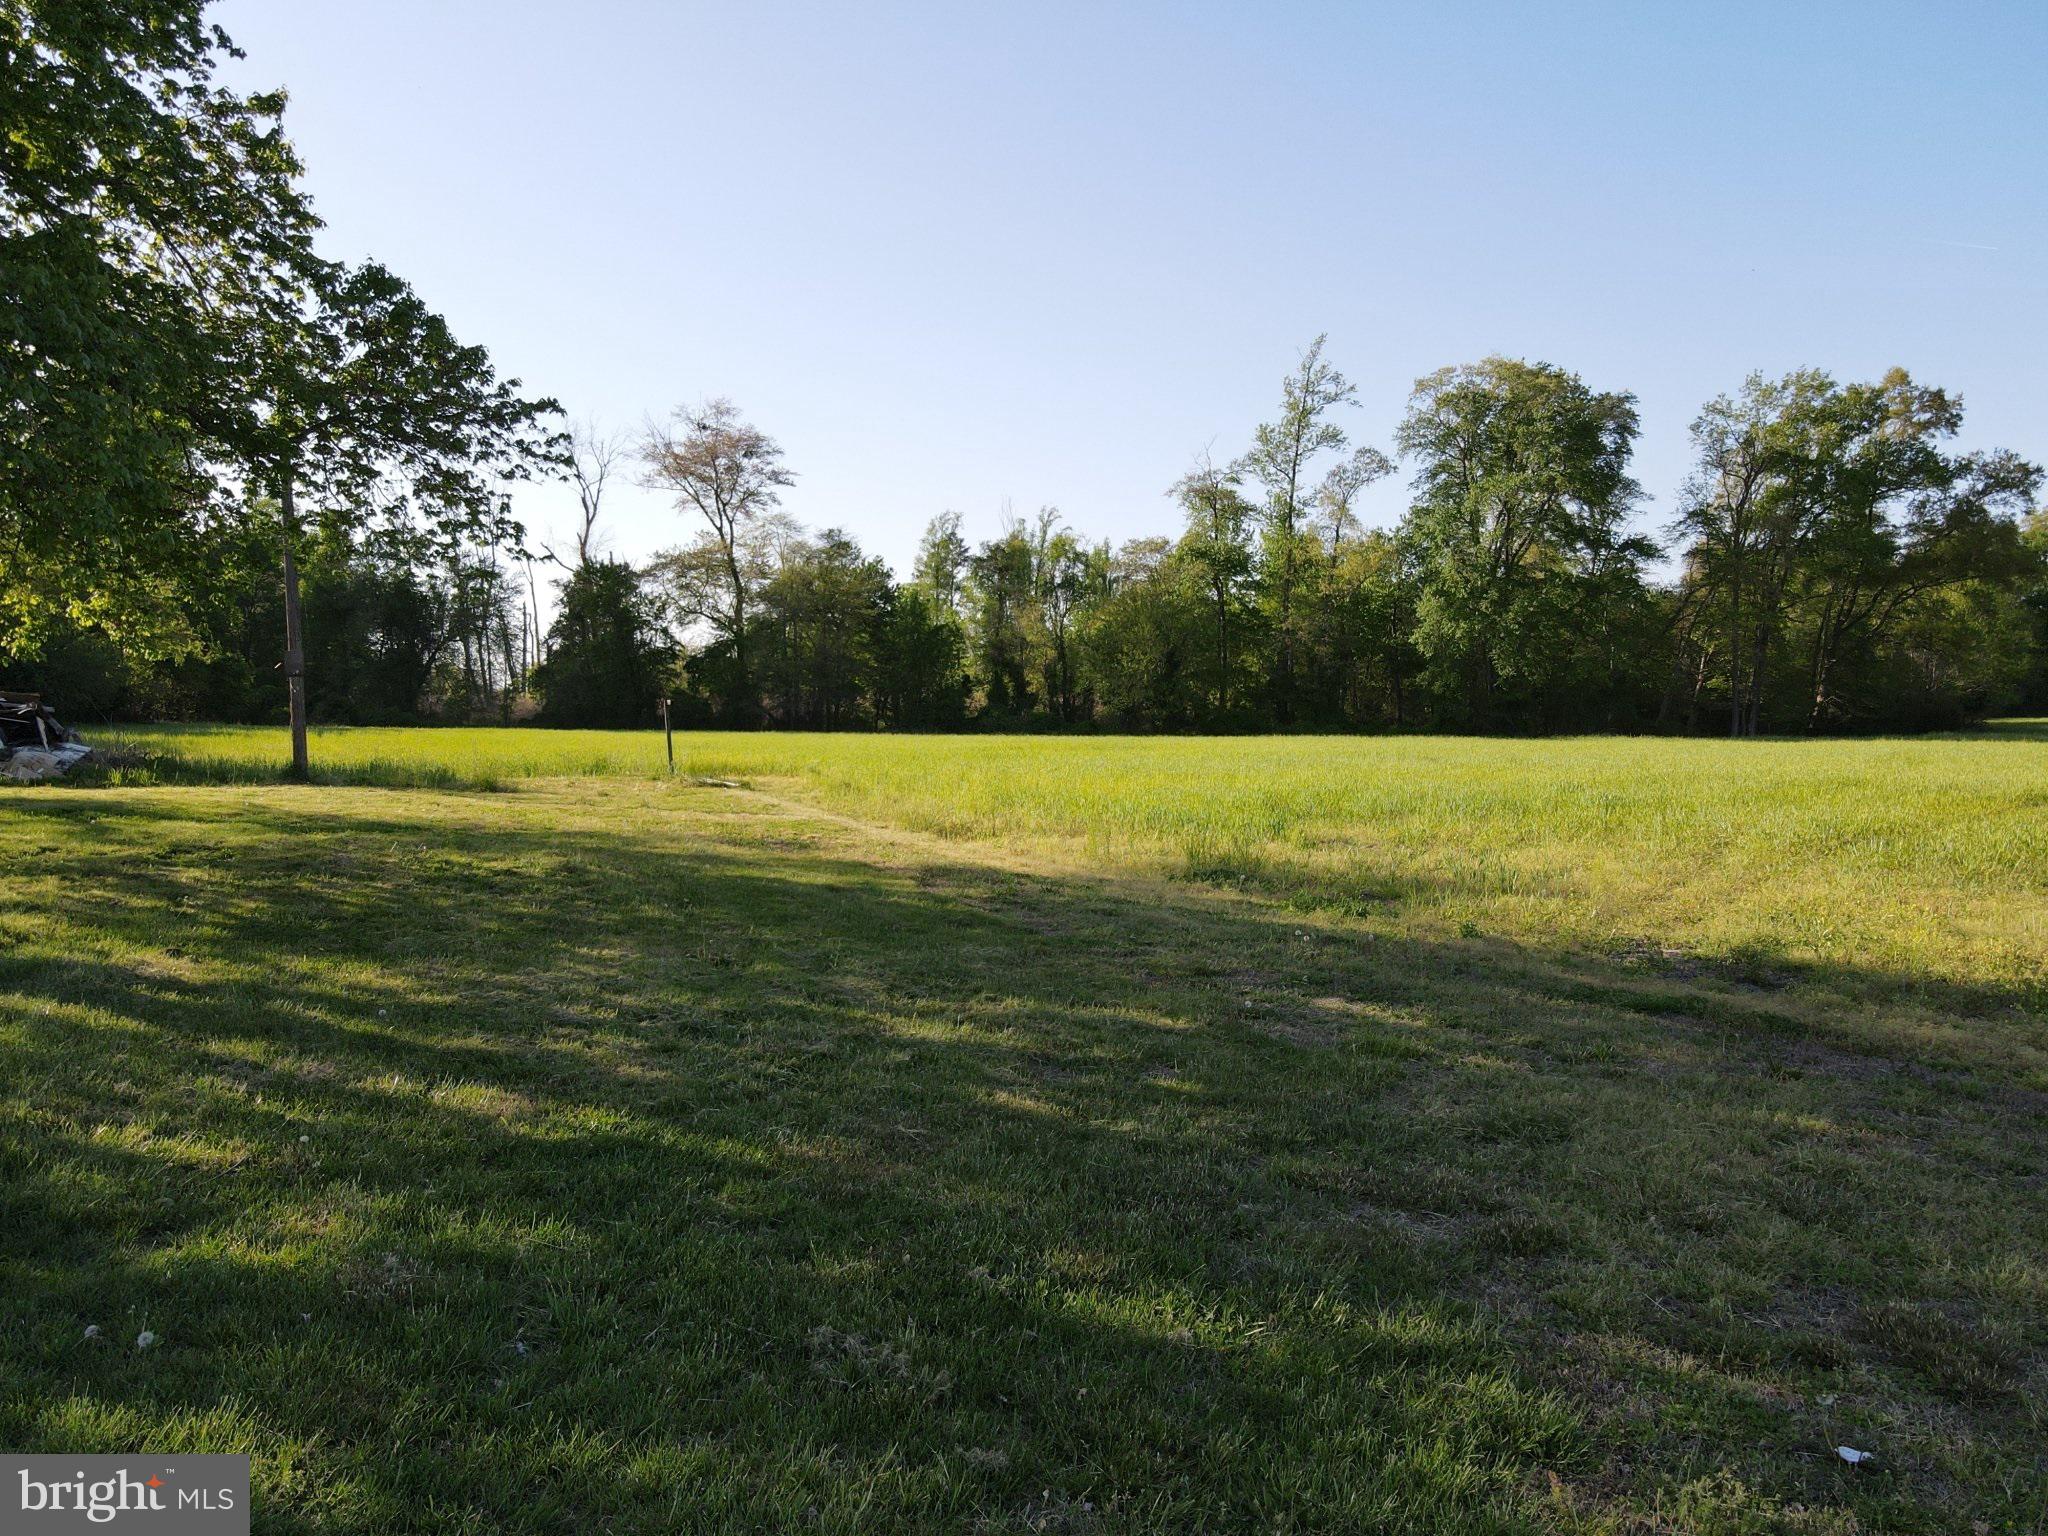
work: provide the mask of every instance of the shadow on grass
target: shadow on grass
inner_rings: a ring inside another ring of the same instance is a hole
[[[2012,718],[1986,721],[1974,727],[1960,731],[1939,733],[1932,739],[1955,740],[2048,741],[2048,718]]]
[[[37,787],[53,791],[193,785],[278,785],[296,782],[288,762],[224,757],[186,750],[157,750],[116,742],[96,749],[95,757],[71,772],[64,780]],[[316,786],[491,792],[507,788],[504,775],[484,770],[465,771],[443,764],[394,758],[375,758],[342,763],[315,762],[306,783]]]
[[[2039,1494],[2017,1394],[2042,1371],[2043,1103],[2011,1051],[2039,1049],[2038,1020],[1930,1069],[1908,1016],[1882,1031],[1807,994],[1638,975],[1479,941],[1438,943],[1255,903],[875,853],[832,826],[750,810],[743,796],[616,786],[576,798],[28,796],[12,803],[3,856],[34,870],[0,928],[0,1047],[9,1068],[0,1151],[0,1277],[11,1300],[0,1440],[19,1448],[254,1449],[267,1529],[1520,1530],[1683,1499],[1722,1500],[1728,1528],[1787,1504],[1842,1508],[1879,1527],[1968,1513],[1996,1521]],[[1888,1452],[1876,1476],[1849,1475],[1827,1450],[1882,1431]],[[1919,999],[1955,1017],[2011,999]]]

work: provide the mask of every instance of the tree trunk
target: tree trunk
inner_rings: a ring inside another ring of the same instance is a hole
[[[1828,687],[1832,661],[1840,640],[1840,621],[1834,598],[1831,594],[1823,608],[1821,620],[1816,632],[1814,657],[1811,669],[1811,702],[1805,730],[1810,734],[1819,731],[1828,700]]]
[[[1771,635],[1764,623],[1760,621],[1753,635],[1749,661],[1750,671],[1749,697],[1745,735],[1756,738],[1760,733],[1761,709],[1765,685]]]
[[[1294,654],[1292,622],[1293,576],[1292,520],[1290,516],[1286,536],[1287,542],[1283,549],[1279,602],[1278,642],[1275,696],[1275,717],[1280,724],[1291,724],[1294,718]]]
[[[753,685],[747,647],[746,624],[746,598],[744,578],[737,560],[735,535],[724,540],[724,552],[733,598],[733,645],[738,697],[738,723],[748,726],[756,724],[759,709],[758,692]]]
[[[1740,569],[1738,565],[1730,590],[1730,641],[1729,684],[1730,736],[1735,737],[1743,736],[1743,703],[1741,638],[1742,626],[1742,586]]]
[[[308,725],[304,665],[304,641],[299,579],[293,547],[298,534],[293,473],[288,467],[281,480],[280,495],[283,526],[282,559],[287,647],[283,667],[287,683],[292,756],[291,775],[302,781],[309,777]]]
[[[1218,701],[1219,713],[1227,714],[1229,709],[1229,662],[1227,594],[1218,583],[1212,583],[1212,593],[1216,599],[1218,627]]]

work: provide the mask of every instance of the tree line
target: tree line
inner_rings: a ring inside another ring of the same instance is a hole
[[[972,541],[957,513],[936,516],[902,577],[840,529],[804,530],[779,504],[794,476],[775,440],[720,399],[680,410],[634,438],[561,428],[554,402],[526,397],[386,268],[324,261],[276,94],[236,95],[212,80],[231,43],[203,23],[201,0],[0,0],[0,274],[0,686],[43,687],[75,714],[291,721],[302,767],[305,721],[525,720],[588,725],[646,724],[664,697],[688,724],[797,728],[1092,727],[1163,730],[1661,730],[1734,734],[1924,728],[2048,702],[2048,536],[2037,469],[2010,452],[1960,452],[1961,401],[1900,371],[1860,384],[1813,371],[1753,379],[1703,408],[1692,426],[1694,470],[1654,538],[1631,463],[1640,430],[1635,401],[1553,365],[1495,357],[1421,378],[1387,452],[1348,438],[1356,392],[1315,340],[1233,456],[1203,455],[1170,484],[1160,533],[1112,546],[1045,507]],[[606,491],[629,475],[664,492],[682,519],[676,545],[635,566],[601,554]],[[577,488],[581,525],[560,549],[532,538],[510,514],[510,487],[562,474]],[[1406,512],[1388,529],[1363,525],[1361,495],[1399,470],[1408,476]]]
[[[698,525],[694,539],[637,570],[586,567],[570,574],[547,668],[590,656],[590,635],[637,636],[647,675],[671,675],[690,717],[705,723],[806,727],[1085,724],[1142,729],[1676,730],[1738,734],[1948,726],[1989,710],[2048,703],[2048,521],[2034,507],[2042,475],[2013,453],[1954,451],[1961,403],[1897,370],[1870,384],[1842,384],[1815,370],[1748,382],[1702,409],[1691,430],[1697,463],[1669,528],[1677,574],[1657,579],[1665,549],[1635,528],[1643,496],[1628,469],[1639,426],[1633,397],[1594,389],[1563,368],[1495,357],[1418,381],[1393,447],[1413,475],[1407,514],[1389,530],[1362,526],[1359,493],[1397,468],[1388,454],[1349,442],[1342,417],[1355,392],[1316,340],[1282,383],[1277,408],[1227,463],[1204,457],[1169,488],[1179,529],[1119,545],[1085,539],[1049,507],[971,545],[956,513],[934,518],[902,582],[839,529],[809,535],[780,515],[776,495],[789,478],[775,444],[723,402],[680,414],[643,445],[644,469]],[[624,622],[592,628],[600,587]]]

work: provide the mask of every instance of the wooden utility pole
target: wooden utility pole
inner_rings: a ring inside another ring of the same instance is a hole
[[[673,775],[675,765],[673,739],[670,711],[670,699],[666,696],[661,699],[661,713],[666,742],[668,770]]]

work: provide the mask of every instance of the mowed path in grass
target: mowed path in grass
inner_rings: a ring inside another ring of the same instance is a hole
[[[37,790],[0,800],[0,855],[14,876],[0,913],[1,1443],[20,1448],[251,1450],[264,1530],[1947,1530],[2026,1529],[2042,1515],[2048,1244],[2038,897],[2042,803],[2026,740],[1848,744],[1832,777],[1788,745],[1767,779],[1804,797],[1755,810],[1792,831],[1778,870],[1890,945],[1874,956],[1714,915],[1762,838],[1695,853],[1613,830],[1665,767],[1671,821],[1727,825],[1744,797],[1685,764],[1726,744],[687,738],[685,768],[753,788],[658,779],[659,738],[425,733],[453,785],[493,778],[509,791],[169,783]],[[1548,801],[1561,846],[1599,851],[1568,886],[1532,849]],[[1586,802],[1538,775],[1543,752],[1576,754]],[[1425,881],[1431,803],[1461,840]],[[1905,891],[1926,919],[1902,935],[1869,903]],[[608,772],[568,781],[532,773],[600,747]],[[355,761],[393,783],[407,760],[388,738]],[[373,732],[315,742],[342,777]],[[136,760],[112,777],[234,776]],[[1384,824],[1342,819],[1378,795]],[[1404,788],[1357,766],[1404,763]]]

